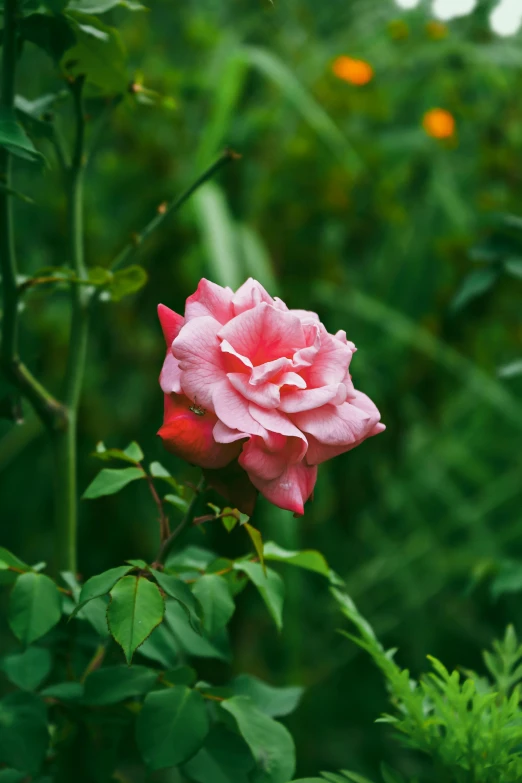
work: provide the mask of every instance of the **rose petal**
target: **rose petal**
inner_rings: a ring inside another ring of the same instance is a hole
[[[281,311],[263,301],[253,309],[246,311],[234,318],[219,330],[219,338],[227,340],[240,354],[249,358],[255,366],[283,357],[289,358],[300,348],[305,346],[305,336],[299,319],[287,312]]]
[[[227,355],[225,359],[227,362],[227,371],[233,372],[236,371],[240,372],[246,370],[250,371],[253,367],[252,362],[247,358],[238,353],[230,344],[227,340],[222,340],[220,344],[220,350]]]
[[[213,438],[219,443],[232,443],[250,436],[235,429],[230,428],[218,419],[213,430]]]
[[[258,435],[262,437],[267,435],[266,431],[263,426],[252,417],[249,411],[249,403],[235,390],[227,379],[215,385],[213,392],[213,403],[216,414],[221,421],[229,428],[235,429],[248,435]]]
[[[316,388],[341,382],[345,377],[352,357],[353,351],[349,344],[343,342],[328,333],[322,324],[320,330],[321,343],[319,350],[313,359],[311,366],[303,370],[303,375],[309,388]]]
[[[273,379],[284,370],[292,367],[292,361],[285,357],[274,360],[270,361],[253,368],[250,378],[250,383],[253,385],[261,384]]]
[[[272,298],[260,283],[250,277],[243,285],[239,287],[233,297],[233,309],[236,316],[255,307],[262,302],[273,304],[274,300]]]
[[[224,288],[203,278],[201,280],[195,293],[186,299],[185,315],[186,321],[205,316],[210,316],[216,320],[221,324],[227,323],[234,314],[232,308],[233,291],[227,287]]]
[[[300,389],[306,389],[306,383],[302,377],[298,374],[294,372],[286,372],[279,377],[277,382],[280,388],[280,389],[285,386],[288,387],[296,387]]]
[[[208,316],[202,316],[186,322],[172,345],[173,356],[178,359],[181,372],[181,387],[188,398],[213,411],[212,391],[214,387],[225,375],[222,355],[217,334],[220,328],[219,322]]]
[[[320,408],[305,411],[292,414],[292,420],[301,430],[314,436],[319,442],[330,445],[341,446],[348,445],[360,441],[366,437],[380,418],[377,409],[375,414],[369,414],[350,402],[346,402],[340,405],[327,404]]]
[[[190,410],[191,404],[190,400],[182,395],[167,395],[165,401],[165,415],[164,422],[158,433],[162,439],[166,449],[192,464],[208,468],[221,468],[237,457],[241,448],[241,443],[220,444],[216,442],[213,436],[213,430],[217,418],[208,410],[201,416]]]
[[[318,325],[320,322],[319,316],[315,312],[301,309],[291,309],[290,312],[297,316],[303,324],[317,323]]]
[[[168,349],[170,349],[172,342],[178,334],[184,322],[184,318],[169,308],[162,304],[159,304],[157,309],[158,315],[166,343]]]
[[[301,516],[304,512],[304,504],[312,494],[317,476],[317,468],[308,466],[302,463],[287,466],[281,475],[272,480],[261,479],[254,474],[250,474],[250,479],[255,487],[273,504],[281,508],[292,511]]]
[[[252,479],[252,475],[264,480],[271,480],[281,475],[285,470],[288,464],[288,458],[285,450],[275,452],[266,449],[263,439],[258,437],[252,437],[244,446],[239,458],[239,463],[247,472]]]
[[[305,435],[290,420],[287,416],[274,409],[270,410],[262,408],[252,403],[249,406],[250,413],[254,419],[268,431],[289,437],[298,439],[300,443],[298,459],[302,459],[307,450],[307,441]]]
[[[181,393],[181,383],[180,385],[181,373],[178,361],[169,350],[166,355],[160,375],[160,387],[165,394],[175,393],[177,394]]]
[[[378,434],[386,429],[385,425],[379,422],[368,433],[364,438],[347,445],[332,446],[321,443],[309,433],[307,439],[309,444],[305,459],[306,463],[310,465],[318,465],[326,461],[349,451],[358,446],[368,438]]]
[[[304,324],[304,330],[306,343],[306,347],[299,350],[295,353],[292,359],[292,364],[294,369],[299,370],[308,367],[312,365],[320,349],[321,341],[320,325],[315,324]]]
[[[280,402],[280,394],[278,386],[268,382],[264,384],[255,386],[250,384],[247,376],[243,373],[228,373],[227,376],[232,385],[245,399],[253,402],[264,408],[277,408]]]
[[[288,393],[282,396],[279,410],[288,413],[293,413],[318,408],[328,403],[339,405],[345,401],[347,396],[347,390],[345,384],[340,383],[313,389],[301,390]]]

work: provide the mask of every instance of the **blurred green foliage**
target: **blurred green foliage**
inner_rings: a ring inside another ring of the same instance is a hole
[[[165,200],[181,192],[227,144],[243,155],[138,250],[150,280],[139,293],[114,306],[100,301],[95,315],[81,410],[80,488],[85,490],[100,466],[89,457],[99,439],[118,449],[137,439],[151,459],[161,459],[177,477],[193,480],[197,473],[163,452],[155,436],[162,418],[162,396],[157,381],[165,350],[155,311],[158,301],[180,311],[202,275],[233,287],[252,274],[291,306],[316,310],[331,332],[343,327],[359,349],[352,366],[356,384],[379,405],[388,432],[321,468],[314,501],[302,520],[260,502],[253,523],[284,547],[320,549],[387,646],[400,646],[400,664],[418,672],[429,652],[451,669],[459,662],[483,672],[479,651],[510,622],[521,626],[519,602],[508,594],[492,600],[487,575],[506,572],[506,561],[522,557],[521,477],[522,375],[503,371],[522,357],[521,283],[516,247],[505,248],[505,223],[494,215],[520,213],[522,137],[520,102],[522,55],[520,39],[497,40],[486,25],[489,3],[445,29],[432,24],[426,3],[412,13],[401,13],[390,0],[283,0],[188,0],[181,5],[155,0],[148,11],[131,14],[116,7],[102,18],[119,24],[130,58],[134,92],[116,106],[94,94],[89,105],[99,130],[98,148],[87,178],[87,261],[93,267],[106,266]],[[413,778],[425,763],[391,742],[388,728],[371,723],[386,707],[385,689],[369,661],[336,633],[338,613],[320,577],[296,571],[289,580],[284,633],[278,635],[254,591],[242,595],[233,625],[237,667],[279,685],[304,684],[308,689],[300,707],[288,722],[299,750],[298,774],[311,777],[320,769],[353,769],[376,779],[381,759]],[[52,558],[52,475],[49,445],[29,411],[24,426],[0,422],[0,489],[2,544],[29,562]],[[157,520],[145,486],[136,481],[119,497],[81,503],[80,571],[88,576],[134,557],[152,558],[157,548]],[[35,203],[16,198],[17,246],[24,274],[66,262],[65,203],[53,149],[44,137],[38,147],[50,161],[38,171],[31,162],[17,161],[15,189]],[[22,354],[52,389],[60,385],[68,338],[63,326],[67,303],[61,292],[28,291],[22,326]],[[57,70],[40,50],[29,44],[20,68],[18,93],[29,101],[63,89]],[[189,533],[187,541],[233,556],[245,551],[246,533],[207,526]],[[370,62],[375,77],[363,87],[344,82],[332,75],[332,60],[343,54]],[[456,135],[446,141],[429,138],[421,126],[424,112],[442,106],[456,118]],[[225,664],[207,662],[213,683],[230,675]],[[7,639],[5,614],[1,614],[0,636]],[[479,269],[483,280],[468,282]]]

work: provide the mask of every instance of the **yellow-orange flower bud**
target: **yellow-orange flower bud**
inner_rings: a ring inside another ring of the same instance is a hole
[[[428,111],[424,114],[422,123],[425,131],[428,135],[434,138],[441,139],[451,138],[455,132],[455,119],[451,113],[444,109],[439,108],[435,108]]]
[[[356,59],[344,55],[336,58],[332,65],[332,71],[337,77],[357,86],[362,86],[368,83],[372,80],[374,73],[372,66],[368,63],[362,60]]]

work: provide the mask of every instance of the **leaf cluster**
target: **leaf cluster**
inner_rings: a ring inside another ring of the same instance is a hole
[[[503,640],[494,642],[492,651],[483,652],[484,661],[489,677],[465,670],[451,672],[436,658],[428,656],[432,669],[417,680],[413,679],[407,669],[401,669],[394,659],[396,651],[383,649],[369,623],[361,616],[348,594],[334,588],[332,592],[342,612],[356,628],[356,633],[341,632],[370,654],[384,675],[393,711],[382,716],[378,721],[390,724],[401,742],[410,749],[421,752],[429,758],[437,779],[460,783],[514,783],[522,778],[522,710],[520,705],[522,673],[522,647],[512,626],[508,626]],[[397,773],[386,771],[382,779],[386,782],[403,780]],[[346,773],[347,779],[367,783],[361,776]],[[335,777],[325,779],[343,780]]]
[[[0,550],[0,581],[9,588],[9,624],[21,647],[3,658],[0,668],[14,690],[0,702],[0,725],[10,729],[0,741],[0,763],[15,776],[51,774],[59,780],[80,737],[90,736],[92,780],[106,781],[126,756],[121,744],[123,736],[130,737],[130,746],[149,770],[176,768],[188,783],[288,783],[295,773],[295,747],[290,733],[278,719],[294,711],[304,690],[299,686],[276,687],[248,674],[230,675],[217,686],[197,676],[198,662],[213,658],[227,667],[233,660],[228,630],[235,611],[237,596],[252,582],[280,631],[283,624],[284,583],[281,577],[268,563],[286,563],[333,579],[324,557],[315,551],[289,551],[271,542],[263,543],[260,533],[252,552],[236,559],[222,558],[208,549],[192,546],[170,552],[164,563],[133,559],[80,582],[73,573],[62,573],[57,581],[40,571],[46,564],[28,565],[6,550]],[[122,450],[98,445],[94,456],[105,462],[127,463],[126,468],[102,468],[84,495],[93,498],[117,492],[136,477],[162,481],[182,502],[185,491],[160,463],[152,463],[146,473],[142,449],[134,442]],[[250,524],[236,509],[212,506],[209,523],[219,522],[231,534]],[[105,736],[104,749],[98,744],[100,730]]]

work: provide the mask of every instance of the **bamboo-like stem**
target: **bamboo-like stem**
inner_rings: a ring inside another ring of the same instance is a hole
[[[11,155],[5,147],[0,147],[0,181],[5,187],[0,190],[0,266],[2,277],[2,304],[3,308],[2,329],[2,338],[0,350],[0,363],[5,376],[21,394],[29,400],[44,423],[51,429],[63,427],[65,419],[65,412],[62,405],[39,383],[21,361],[18,352],[18,307],[17,266],[10,190],[11,186]],[[4,29],[2,57],[2,70],[0,88],[0,110],[8,115],[14,112],[14,103],[17,54],[17,0],[5,0],[4,11]]]
[[[56,514],[55,527],[55,557],[57,570],[77,571],[77,415],[83,381],[88,337],[88,297],[82,286],[71,286],[70,292],[72,313],[68,360],[66,368],[64,398],[67,411],[67,426],[54,434],[53,442],[55,459],[55,492]],[[84,254],[83,203],[83,181],[85,165],[85,122],[82,96],[84,77],[79,77],[71,85],[75,113],[76,131],[73,153],[67,174],[68,194],[68,226],[70,261],[76,275],[80,278],[86,277]]]

